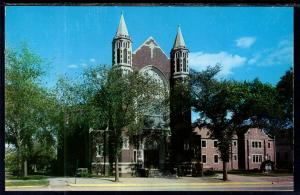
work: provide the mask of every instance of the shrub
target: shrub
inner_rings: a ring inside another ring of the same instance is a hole
[[[206,170],[203,172],[204,176],[212,176],[216,175],[216,172],[213,170],[211,169],[207,169],[209,170]]]

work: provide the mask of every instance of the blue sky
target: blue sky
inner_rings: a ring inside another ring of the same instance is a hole
[[[111,47],[112,39],[116,32],[121,12],[123,11],[129,34],[133,39],[133,51],[150,36],[154,37],[165,53],[169,54],[176,35],[177,25],[180,25],[186,44],[190,51],[189,63],[191,68],[202,71],[208,65],[214,65],[219,62],[223,67],[220,77],[231,78],[238,80],[252,80],[257,77],[264,82],[268,82],[275,85],[283,74],[293,65],[293,7],[287,7],[124,7],[108,6],[104,7],[88,6],[50,6],[46,7],[38,6],[10,6],[6,8],[5,35],[6,47],[18,48],[21,42],[27,42],[30,48],[51,64],[52,68],[48,70],[47,78],[48,86],[53,86],[58,76],[66,73],[71,76],[76,76],[86,67],[98,64],[111,64]]]

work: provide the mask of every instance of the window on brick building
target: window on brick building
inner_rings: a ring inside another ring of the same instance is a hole
[[[133,156],[133,160],[136,164],[137,160],[137,152],[138,151],[134,150]]]
[[[202,140],[201,142],[201,146],[202,148],[206,148],[206,140]]]
[[[269,141],[268,144],[268,148],[271,148],[271,145]]]
[[[129,138],[127,137],[123,137],[123,149],[129,149]]]
[[[262,146],[262,145],[261,141],[252,141],[252,148],[261,148]]]
[[[219,156],[218,155],[214,155],[214,163],[219,163]]]
[[[214,143],[214,147],[216,148],[218,143],[219,142],[215,140]]]
[[[202,156],[202,163],[206,163],[207,162],[206,155],[204,153]]]
[[[236,148],[237,144],[237,141],[233,141],[233,144]]]
[[[252,162],[255,163],[261,163],[262,161],[262,155],[252,155]]]
[[[96,149],[97,149],[97,157],[102,157],[103,155],[103,144],[102,143],[98,145]]]
[[[237,155],[234,155],[234,159],[236,162],[237,158]]]

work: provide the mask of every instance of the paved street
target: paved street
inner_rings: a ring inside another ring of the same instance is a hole
[[[76,184],[75,182],[75,178],[49,178],[49,186],[6,187],[6,191],[293,191],[293,176],[269,177],[268,176],[262,177],[229,175],[229,181],[225,182],[221,181],[222,175],[220,174],[214,177],[191,177],[169,178],[120,178],[120,183],[115,183],[113,178],[76,178]]]

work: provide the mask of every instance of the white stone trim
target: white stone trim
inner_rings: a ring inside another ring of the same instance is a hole
[[[263,140],[250,140],[251,146],[251,148],[258,149],[262,149],[263,147],[263,142],[262,144]],[[261,147],[253,147],[253,142],[260,142],[261,143]]]
[[[263,158],[264,158],[263,154],[251,154],[251,160],[252,158],[251,163],[256,164],[261,164],[263,162]],[[253,158],[255,155],[263,157],[261,158],[261,162],[253,162],[253,159],[255,158]]]

